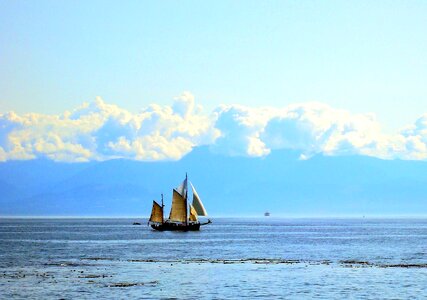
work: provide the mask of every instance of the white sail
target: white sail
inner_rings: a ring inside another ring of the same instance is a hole
[[[190,184],[192,188],[193,196],[193,200],[192,205],[197,213],[198,216],[206,216],[208,215],[206,210],[197,192],[191,182],[190,183]]]
[[[187,196],[188,185],[187,182],[187,176],[184,181],[175,189],[183,198],[186,198]]]

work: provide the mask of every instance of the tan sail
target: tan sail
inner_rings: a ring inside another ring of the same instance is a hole
[[[197,213],[193,206],[190,203],[190,215],[189,219],[190,221],[194,221],[194,222],[198,221],[197,214]]]
[[[206,216],[208,215],[206,210],[198,194],[191,182],[190,183],[192,188],[193,194],[193,200],[192,205],[194,208],[198,216]]]
[[[180,222],[186,222],[187,214],[186,206],[186,202],[184,198],[174,189],[173,192],[172,205],[169,218],[171,221]]]
[[[151,222],[162,223],[163,221],[163,210],[161,206],[155,201],[153,201],[153,205],[151,215],[149,221]]]

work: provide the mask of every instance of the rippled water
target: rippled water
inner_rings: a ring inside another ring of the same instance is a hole
[[[202,227],[201,232],[156,232],[145,226],[133,226],[134,219],[0,219],[0,299],[18,298],[51,299],[134,298],[138,299],[171,298],[183,299],[196,298],[264,298],[268,299],[305,298],[340,299],[344,298],[377,299],[419,299],[427,297],[427,220],[403,219],[399,220],[383,219],[313,219],[213,219],[213,224]]]

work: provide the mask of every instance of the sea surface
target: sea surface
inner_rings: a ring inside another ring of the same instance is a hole
[[[271,218],[249,219],[214,218],[212,224],[202,227],[201,232],[157,232],[146,226],[146,220],[136,219],[0,219],[0,299],[233,299],[427,299],[427,219],[279,219]],[[141,226],[132,225],[134,221],[142,222]]]

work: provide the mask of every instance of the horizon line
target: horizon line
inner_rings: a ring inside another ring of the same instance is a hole
[[[373,214],[358,215],[352,214],[346,214],[344,215],[286,215],[268,216],[268,217],[261,215],[219,215],[206,217],[206,219],[212,219],[216,218],[221,219],[229,218],[248,219],[259,219],[261,218],[266,220],[283,219],[415,219],[420,218],[422,219],[427,218],[427,214]],[[60,215],[0,215],[0,220],[3,219],[135,219],[133,218],[142,219],[149,219],[149,216],[115,216],[110,215],[104,216],[72,215],[68,216]]]

